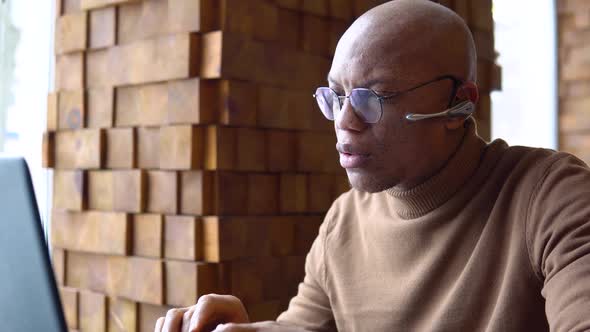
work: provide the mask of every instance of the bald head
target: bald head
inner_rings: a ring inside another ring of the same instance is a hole
[[[353,62],[360,66],[354,69],[365,71],[357,73],[370,81],[384,79],[378,75],[385,75],[402,83],[415,83],[443,75],[450,74],[463,80],[476,82],[476,54],[472,35],[462,18],[452,11],[443,6],[433,2],[424,0],[394,0],[373,8],[357,19],[345,33],[338,44],[334,60],[334,65]]]

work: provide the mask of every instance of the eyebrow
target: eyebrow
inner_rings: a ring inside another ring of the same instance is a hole
[[[390,80],[384,79],[373,79],[364,82],[355,87],[360,87],[369,88],[375,85],[375,84],[394,85],[399,85],[400,81],[396,79],[388,79]],[[333,79],[328,73],[327,79],[328,83],[331,83],[338,84],[335,79]],[[382,91],[388,91],[386,90],[379,90]]]

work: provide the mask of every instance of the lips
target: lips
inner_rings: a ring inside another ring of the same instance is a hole
[[[342,167],[346,169],[355,168],[359,168],[366,164],[370,158],[370,154],[350,144],[344,144],[338,143],[336,146],[337,151],[339,152],[340,158],[340,163]]]

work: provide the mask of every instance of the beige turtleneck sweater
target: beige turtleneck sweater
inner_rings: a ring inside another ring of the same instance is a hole
[[[477,136],[472,124],[460,147],[442,170],[426,182],[410,190],[391,189],[381,193],[369,194],[352,190],[337,199],[327,214],[306,261],[306,275],[288,309],[278,318],[279,322],[318,331],[536,331],[590,331],[590,171],[582,161],[566,153],[523,147],[509,147],[502,139],[487,144]]]

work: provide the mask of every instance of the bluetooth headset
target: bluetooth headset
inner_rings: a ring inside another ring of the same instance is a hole
[[[452,94],[452,98],[448,108],[441,112],[429,114],[408,113],[405,117],[406,119],[413,122],[432,118],[445,117],[455,118],[458,117],[464,117],[466,118],[472,115],[475,111],[475,103],[477,100],[477,95],[473,96],[470,95],[469,98],[475,100],[468,100],[460,102],[453,106],[451,106],[457,98],[457,90],[461,91],[465,88],[461,87],[454,87]],[[476,90],[477,88],[476,84],[475,86]]]

